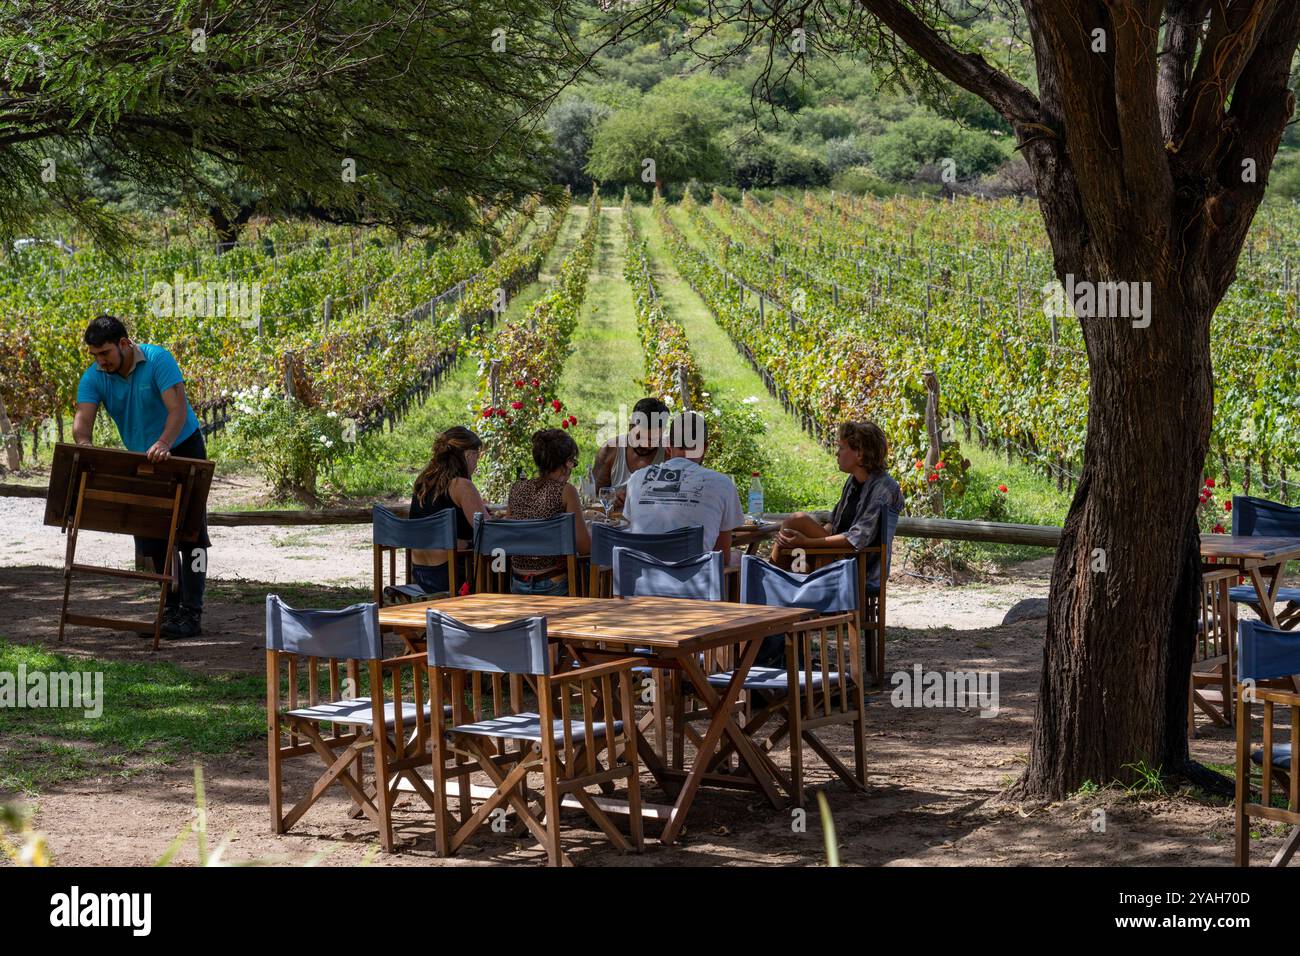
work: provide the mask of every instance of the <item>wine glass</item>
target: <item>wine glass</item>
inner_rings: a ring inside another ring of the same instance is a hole
[[[610,512],[617,500],[617,489],[611,486],[607,486],[599,489],[598,495],[607,520],[610,518]]]

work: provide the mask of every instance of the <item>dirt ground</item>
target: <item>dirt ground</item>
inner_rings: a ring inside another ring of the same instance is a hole
[[[1045,562],[1036,562],[977,587],[942,590],[901,581],[891,587],[890,670],[994,670],[999,673],[1000,713],[984,719],[975,711],[892,706],[888,689],[871,700],[868,732],[869,792],[854,795],[808,754],[809,780],[826,787],[844,865],[1052,865],[1231,864],[1233,828],[1231,805],[1184,793],[1149,799],[1111,788],[1050,807],[1030,810],[997,799],[1020,772],[1028,749],[1042,649],[1043,621],[1000,626],[1001,613],[1019,597],[1045,594]],[[485,833],[451,861],[433,856],[432,814],[410,797],[398,816],[398,835],[409,844],[396,856],[377,855],[374,829],[345,815],[346,799],[329,794],[285,837],[269,833],[264,743],[251,740],[243,752],[204,760],[210,840],[232,835],[226,859],[303,863],[324,855],[328,864],[417,865],[542,864],[542,852],[526,841]],[[193,815],[193,774],[188,760],[145,771],[127,780],[91,779],[54,787],[36,797],[35,825],[47,838],[56,863],[66,865],[143,865],[155,862]],[[737,791],[705,790],[697,797],[679,846],[665,847],[657,843],[658,825],[650,824],[644,855],[621,857],[578,811],[566,814],[566,841],[575,863],[601,865],[813,865],[826,859],[815,807],[801,829],[788,810],[773,810],[758,797]],[[158,657],[195,671],[260,671],[263,667],[263,594],[288,579],[365,583],[366,557],[334,543],[310,569],[299,561],[301,549],[254,548],[232,564],[257,582],[213,580],[201,639],[164,645]],[[61,578],[45,564],[54,535],[43,529],[20,555],[6,545],[0,575],[0,638],[54,647]],[[108,660],[149,660],[148,643],[134,636],[71,628],[63,651]],[[1203,724],[1192,753],[1204,762],[1230,763],[1234,747],[1229,734]],[[285,774],[290,802],[315,778],[318,767],[305,762]],[[1278,844],[1282,831],[1266,829],[1253,858],[1265,862]],[[823,738],[842,759],[852,758],[848,735],[827,732]],[[0,517],[0,541],[16,532],[13,513]],[[647,800],[664,800],[646,775]],[[196,860],[192,840],[177,861]],[[90,598],[114,598],[108,589]]]

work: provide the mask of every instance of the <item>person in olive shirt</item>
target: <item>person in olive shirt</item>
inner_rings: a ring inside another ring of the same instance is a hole
[[[789,571],[796,549],[810,547],[863,549],[878,544],[882,509],[886,507],[900,513],[904,503],[898,483],[885,471],[887,444],[882,430],[872,422],[846,422],[839,425],[837,460],[840,470],[848,474],[830,522],[821,524],[805,513],[793,514],[783,522],[772,551],[772,562]],[[880,590],[879,558],[875,555],[866,555],[868,589]]]
[[[83,339],[95,361],[80,378],[73,429],[74,440],[80,445],[91,445],[98,408],[102,404],[117,427],[125,449],[146,454],[150,461],[164,461],[171,457],[207,459],[207,451],[198,420],[185,395],[183,376],[173,356],[162,346],[133,343],[123,323],[113,316],[100,315],[88,325]],[[205,522],[195,546],[177,551],[179,589],[169,590],[162,628],[162,635],[172,640],[200,635],[206,576],[207,550],[210,545]],[[151,558],[156,573],[161,573],[165,563],[167,540],[136,537],[137,550]]]

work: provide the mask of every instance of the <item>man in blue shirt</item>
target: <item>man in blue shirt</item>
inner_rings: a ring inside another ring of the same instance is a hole
[[[170,352],[159,346],[133,343],[120,319],[104,314],[91,321],[83,338],[95,362],[81,375],[72,435],[78,444],[90,445],[99,405],[103,404],[118,429],[123,444],[129,451],[145,453],[151,461],[163,461],[173,456],[206,460],[206,447],[198,420],[186,397],[182,373]],[[163,625],[163,636],[173,639],[200,635],[209,540],[205,526],[191,553],[178,549],[179,588],[169,591]],[[163,572],[167,540],[136,537],[137,550],[151,557],[157,573]]]

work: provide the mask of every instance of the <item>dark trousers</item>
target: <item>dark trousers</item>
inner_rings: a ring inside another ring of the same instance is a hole
[[[169,589],[166,605],[173,608],[179,607],[198,613],[202,613],[206,580],[207,551],[210,546],[205,517],[198,541],[179,545],[174,558],[178,574],[180,587]],[[135,540],[137,553],[148,556],[152,561],[155,573],[162,573],[166,558],[167,539],[138,537]],[[198,432],[172,448],[172,456],[177,457],[199,459],[207,459],[206,445],[202,433]]]

